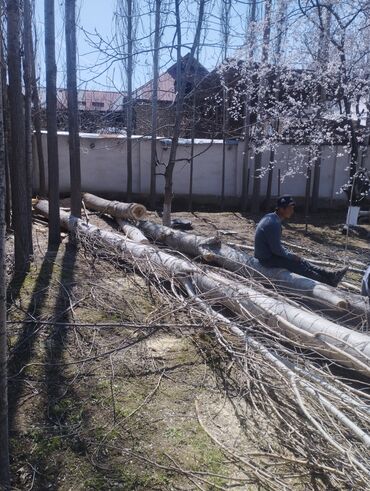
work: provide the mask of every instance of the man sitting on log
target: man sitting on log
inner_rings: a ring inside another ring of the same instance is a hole
[[[345,268],[334,271],[329,271],[323,268],[318,267],[286,249],[281,243],[282,221],[291,218],[294,212],[295,202],[291,196],[285,195],[278,198],[275,211],[264,216],[257,226],[255,237],[254,251],[254,255],[264,267],[277,268],[283,268],[298,274],[332,286],[337,286],[345,274],[348,268]]]

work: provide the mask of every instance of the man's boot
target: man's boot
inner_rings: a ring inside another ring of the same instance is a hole
[[[348,266],[334,271],[327,271],[325,272],[325,276],[327,279],[326,283],[331,286],[336,287],[340,282],[343,278],[348,270]]]

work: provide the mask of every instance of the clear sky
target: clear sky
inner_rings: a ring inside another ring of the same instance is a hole
[[[122,63],[117,62],[107,65],[104,61],[104,55],[89,45],[85,31],[89,33],[97,33],[106,40],[111,39],[115,31],[113,16],[117,0],[77,0],[78,24],[79,86],[83,88],[110,89],[124,90],[122,71]],[[221,39],[219,23],[219,2],[212,0],[215,9],[209,11],[206,17],[206,29],[205,33],[207,46],[203,47],[200,56],[200,62],[209,69],[213,69],[221,60],[219,44]],[[55,0],[56,18],[56,51],[58,71],[58,85],[63,88],[65,84],[64,11],[64,0]],[[38,37],[38,70],[41,84],[44,84],[44,41],[43,37],[44,25],[44,0],[35,0],[36,10],[35,14]],[[139,86],[152,78],[152,60],[151,53],[138,57],[135,69],[135,87]],[[148,48],[149,39],[144,39],[151,31],[151,19],[145,13],[148,8],[148,0],[137,0],[137,5],[145,15],[138,16],[139,22],[138,30],[142,39],[139,48]],[[192,2],[188,1],[182,20],[184,41],[191,41],[193,32],[194,20],[197,13],[197,8],[191,9]],[[235,48],[242,42],[244,30],[242,26],[246,15],[233,7],[234,18],[233,23],[233,37],[235,45],[231,49]],[[168,48],[162,51],[161,64],[164,70],[174,62],[174,51]],[[164,44],[172,45],[174,30],[172,25],[166,29],[163,39]],[[245,3],[241,3],[241,8],[245,11]],[[185,55],[188,49],[183,49]]]
[[[105,38],[109,39],[112,35],[113,20],[113,13],[116,0],[77,0],[78,28],[77,34],[78,42],[79,77],[81,85],[85,81],[92,87],[97,87],[100,85],[109,86],[113,85],[111,80],[114,76],[113,70],[108,74],[102,75],[96,80],[90,80],[96,76],[97,71],[101,72],[106,67],[101,67],[97,70],[93,70],[95,65],[102,62],[103,58],[101,54],[97,53],[87,42],[85,34],[83,30],[93,33],[97,31]],[[64,1],[60,0],[55,0],[56,26],[56,53],[58,72],[58,84],[65,87],[65,48],[64,41],[65,37],[64,32]],[[39,39],[37,45],[39,54],[38,59],[39,71],[43,80],[44,44],[43,34],[44,30],[44,0],[35,0],[36,9],[35,13],[37,29]]]

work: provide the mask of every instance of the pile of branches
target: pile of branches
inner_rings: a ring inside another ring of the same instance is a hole
[[[268,433],[277,438],[260,441],[260,452],[234,456],[265,489],[289,489],[305,476],[319,475],[326,489],[368,489],[370,485],[370,465],[367,457],[370,446],[370,397],[366,380],[370,367],[365,354],[357,365],[361,374],[357,383],[347,383],[348,372],[341,369],[337,362],[315,344],[315,336],[307,336],[305,343],[297,331],[297,337],[285,334],[295,330],[283,316],[275,315],[275,325],[263,310],[252,308],[251,294],[260,298],[266,296],[265,288],[254,277],[242,278],[236,273],[195,263],[179,252],[132,241],[120,234],[100,229],[61,212],[62,223],[70,229],[83,248],[93,255],[104,253],[105,258],[120,267],[123,261],[141,274],[160,295],[168,299],[172,306],[184,312],[192,323],[214,333],[214,337],[236,367],[239,382],[248,406],[254,410],[248,412],[248,417],[255,420],[257,429],[261,414],[269,420]],[[295,301],[282,296],[271,283],[267,296],[296,307]],[[233,450],[218,442],[228,454],[233,454]],[[315,489],[308,481],[306,489]],[[42,203],[38,211],[44,210]]]

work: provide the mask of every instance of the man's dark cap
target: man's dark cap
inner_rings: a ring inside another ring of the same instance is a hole
[[[282,196],[281,196],[277,199],[276,208],[285,208],[292,205],[295,205],[295,202],[291,195],[284,195]]]

